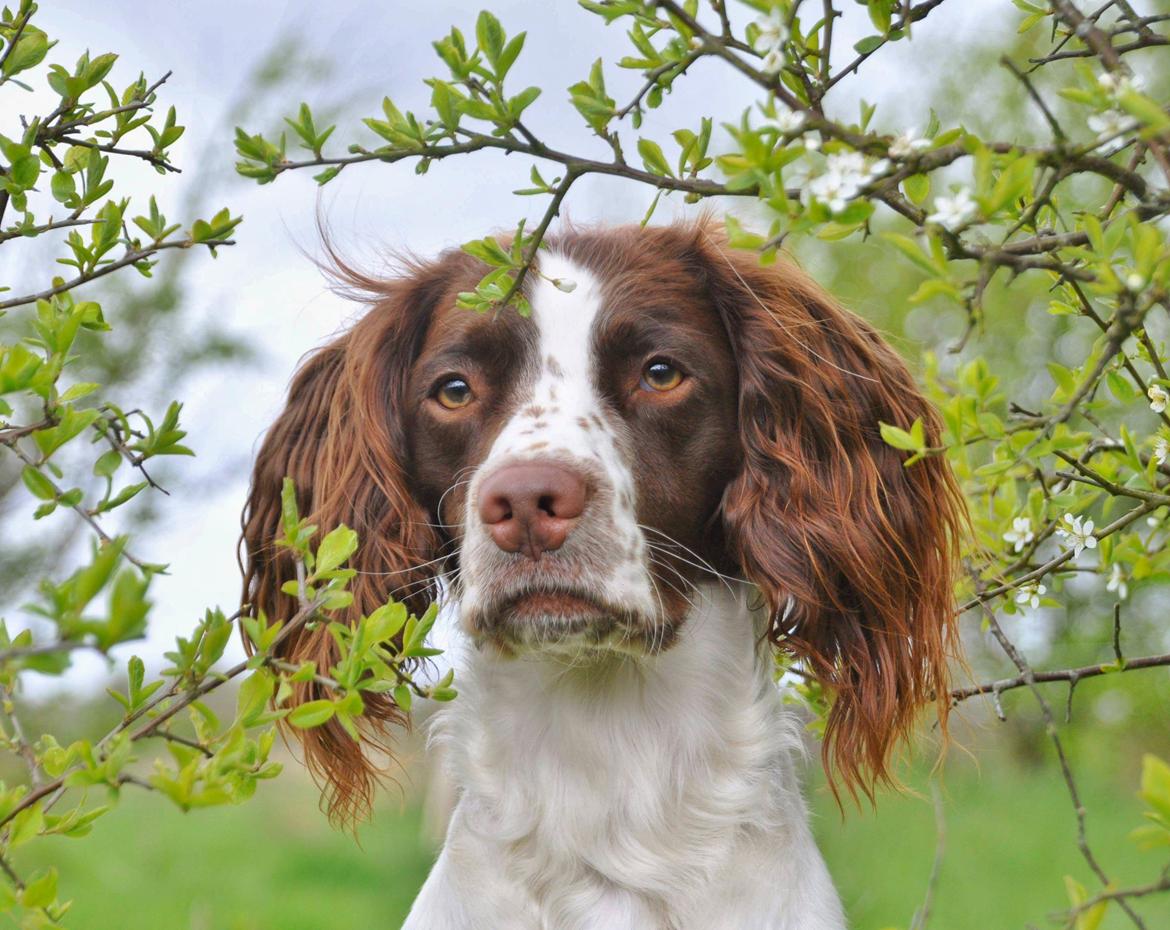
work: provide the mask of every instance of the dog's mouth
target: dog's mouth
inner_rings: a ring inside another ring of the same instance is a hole
[[[521,621],[527,619],[537,622],[546,618],[558,618],[569,620],[583,617],[604,615],[607,611],[605,605],[583,592],[551,588],[522,592],[506,600],[498,610],[510,614],[514,620]]]
[[[645,652],[652,637],[659,648],[664,645],[662,631],[653,632],[659,625],[639,612],[605,601],[591,592],[572,587],[545,586],[514,591],[482,606],[470,619],[473,633],[512,649],[579,649],[583,647],[609,650]]]

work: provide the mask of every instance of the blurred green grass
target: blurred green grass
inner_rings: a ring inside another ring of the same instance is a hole
[[[975,764],[967,758],[949,758],[941,788],[944,812],[944,847],[929,926],[938,930],[981,930],[1059,926],[1048,917],[1069,907],[1063,878],[1069,874],[1091,889],[1099,887],[1076,846],[1076,815],[1056,764],[1023,765],[1001,754]],[[917,794],[882,794],[876,812],[848,810],[844,822],[823,785],[813,791],[814,829],[855,930],[909,927],[914,911],[922,905],[936,849],[935,807],[926,776],[921,773],[910,784]],[[1090,845],[1108,873],[1126,885],[1155,880],[1165,856],[1141,851],[1127,837],[1142,822],[1143,805],[1135,793],[1140,780],[1140,760],[1101,757],[1076,760],[1076,779],[1087,814],[1087,832]],[[1170,898],[1164,895],[1133,903],[1152,929],[1170,927]],[[1102,924],[1102,930],[1133,926],[1115,906]]]
[[[319,930],[347,927],[398,928],[433,859],[418,808],[391,796],[358,838],[331,829],[318,809],[316,791],[294,764],[279,780],[263,785],[255,798],[243,806],[182,814],[157,798],[127,789],[121,804],[85,840],[51,839],[19,863],[25,868],[56,862],[65,896],[76,900],[66,925],[75,930]],[[1003,753],[982,757],[978,766],[960,753],[951,753],[944,785],[946,843],[930,927],[934,930],[982,930],[1053,926],[1047,916],[1066,907],[1063,877],[1069,873],[1090,884],[1089,873],[1075,846],[1075,817],[1056,767],[1023,763]],[[855,930],[906,928],[924,893],[936,845],[934,806],[924,769],[908,780],[916,794],[882,794],[876,813],[848,808],[844,821],[822,781],[809,786],[815,828]],[[1089,837],[1107,869],[1131,881],[1154,879],[1159,857],[1137,850],[1125,835],[1141,821],[1141,803],[1136,797],[1140,759],[1084,748],[1077,753],[1078,778],[1089,813]],[[1170,899],[1165,896],[1138,903],[1151,928],[1170,926]],[[1128,926],[1118,913],[1110,914],[1102,930]]]

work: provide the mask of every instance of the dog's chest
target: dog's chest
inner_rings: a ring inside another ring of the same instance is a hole
[[[457,823],[466,840],[483,845],[482,859],[494,863],[496,879],[511,886],[501,896],[523,895],[539,916],[536,926],[571,930],[606,927],[691,928],[689,919],[729,878],[745,848],[803,818],[802,800],[783,786],[795,786],[790,757],[798,739],[791,720],[749,656],[721,656],[695,643],[685,644],[660,676],[622,675],[583,690],[574,689],[564,669],[552,688],[543,668],[481,666],[445,728],[445,741],[453,751],[455,774],[463,788]]]

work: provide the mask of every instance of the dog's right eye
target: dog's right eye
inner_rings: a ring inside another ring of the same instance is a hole
[[[439,385],[434,395],[437,401],[446,409],[457,409],[467,406],[474,397],[470,385],[463,378],[452,378]]]

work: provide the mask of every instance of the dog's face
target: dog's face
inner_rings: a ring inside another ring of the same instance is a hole
[[[542,650],[653,655],[684,635],[693,585],[710,574],[730,575],[757,588],[770,617],[769,632],[835,694],[824,750],[850,786],[884,776],[887,754],[924,702],[946,700],[946,658],[953,633],[951,579],[964,510],[953,478],[941,456],[904,467],[905,455],[881,442],[880,422],[907,428],[921,418],[929,446],[940,445],[938,420],[896,355],[867,324],[839,308],[791,264],[762,268],[754,256],[729,249],[717,231],[701,226],[575,231],[549,243],[525,285],[531,313],[477,314],[455,307],[458,293],[473,288],[488,269],[456,250],[388,282],[343,270],[344,279],[371,307],[349,332],[311,356],[292,384],[288,406],[268,434],[257,460],[245,523],[245,602],[275,618],[293,615],[297,604],[279,590],[295,569],[278,548],[281,479],[294,478],[302,511],[324,530],[343,522],[357,530],[362,544],[352,560],[355,619],[394,596],[419,612],[442,590],[457,596],[463,625],[480,646],[511,654]],[[328,725],[305,732],[306,756],[332,783],[341,813],[369,799],[370,766],[345,731]],[[289,656],[328,669],[336,660],[335,643],[322,625],[284,640]],[[402,717],[387,695],[366,696],[367,715],[384,720]],[[320,696],[309,682],[298,697]]]
[[[670,646],[690,607],[689,589],[701,575],[725,571],[731,566],[717,519],[720,500],[738,465],[735,360],[728,333],[715,307],[701,297],[701,282],[668,255],[613,254],[593,257],[594,269],[568,255],[544,255],[529,295],[531,314],[475,315],[443,301],[433,314],[409,379],[406,417],[412,492],[442,531],[464,626],[473,637],[509,649],[654,651]]]

